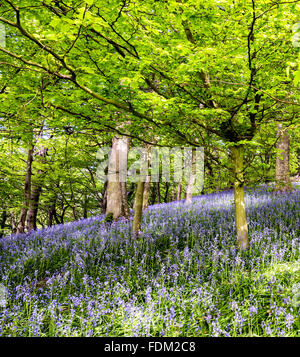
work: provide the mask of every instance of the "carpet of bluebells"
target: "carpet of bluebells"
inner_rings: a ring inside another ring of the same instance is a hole
[[[239,252],[235,245],[235,229],[232,191],[195,197],[191,206],[178,202],[151,206],[145,213],[140,238],[132,237],[130,232],[132,221],[122,220],[112,223],[105,222],[103,215],[26,234],[6,237],[0,240],[0,282],[7,290],[7,304],[0,307],[0,336],[185,336],[300,336],[300,242],[299,187],[289,194],[276,195],[267,185],[246,192],[246,201],[251,247],[248,252]]]

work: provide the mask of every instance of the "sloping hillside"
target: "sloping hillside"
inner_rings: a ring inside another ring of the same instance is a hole
[[[22,235],[6,237],[0,240],[0,262],[1,282],[8,292],[6,307],[0,307],[0,335],[5,336],[265,336],[270,335],[299,336],[300,252],[300,217],[299,212],[300,192],[296,189],[292,194],[276,195],[265,186],[246,194],[246,199],[251,245],[250,251],[242,254],[235,248],[235,230],[233,208],[233,195],[232,191],[196,197],[190,207],[181,202],[173,202],[149,207],[144,217],[141,237],[137,240],[130,236],[131,221],[122,220],[111,224],[105,223],[102,216],[91,218]]]

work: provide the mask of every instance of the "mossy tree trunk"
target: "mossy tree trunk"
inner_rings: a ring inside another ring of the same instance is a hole
[[[140,232],[141,223],[142,219],[143,204],[143,200],[145,183],[143,180],[140,180],[137,185],[136,195],[135,197],[134,214],[133,225],[132,230],[135,235],[138,235]]]
[[[147,209],[149,200],[150,186],[151,185],[150,180],[151,179],[150,175],[147,175],[145,184],[144,185],[143,201],[143,205],[142,209],[144,210]]]
[[[235,213],[235,217],[237,236],[237,245],[240,250],[245,250],[249,249],[248,225],[247,221],[246,212],[244,192],[244,172],[243,174],[244,166],[243,162],[244,160],[244,147],[241,145],[231,146],[231,153],[233,162],[234,178],[234,195]]]

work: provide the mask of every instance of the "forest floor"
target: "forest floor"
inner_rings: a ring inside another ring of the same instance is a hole
[[[295,190],[291,193],[279,195],[274,193],[270,187],[264,186],[246,192],[246,205],[249,224],[250,250],[242,253],[236,249],[234,216],[232,191],[195,197],[191,205],[184,205],[183,201],[151,206],[144,214],[141,236],[137,239],[131,235],[132,220],[120,220],[111,224],[105,223],[101,216],[35,231],[29,234],[5,237],[0,240],[0,304],[0,336],[7,336],[181,336],[300,336],[300,218],[299,211],[300,195],[299,184],[294,184]]]

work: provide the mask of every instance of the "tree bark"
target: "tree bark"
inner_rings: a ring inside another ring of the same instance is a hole
[[[195,169],[196,161],[196,150],[192,150],[192,159],[190,176],[188,180],[188,183],[186,191],[186,195],[185,204],[190,204],[192,203],[193,191],[194,185],[196,178],[196,167]]]
[[[37,223],[36,225],[39,200],[40,196],[42,189],[42,188],[41,184],[34,184],[32,188],[31,196],[30,201],[30,205],[27,213],[26,222],[26,230],[29,232],[33,230],[37,229]]]
[[[153,185],[152,187],[151,194],[151,204],[154,205],[156,201],[157,192],[156,188],[157,187]]]
[[[11,226],[12,234],[16,234],[17,230],[17,224],[15,218],[14,212],[10,212],[11,222]]]
[[[176,200],[179,201],[181,200],[182,184],[181,183],[178,183],[176,195]]]
[[[150,175],[147,175],[146,177],[146,181],[144,185],[143,200],[143,205],[142,209],[145,210],[147,209],[149,200],[150,188],[151,184],[150,179],[151,179]]]
[[[3,208],[2,213],[0,224],[0,238],[2,238],[4,234],[4,231],[6,223],[7,217],[7,212],[5,208],[4,210]]]
[[[102,201],[102,213],[104,214],[106,213],[107,205],[107,180],[104,184],[103,200]],[[107,172],[106,173],[107,175]]]
[[[140,232],[141,223],[142,219],[143,201],[145,182],[142,180],[138,182],[137,187],[136,195],[135,200],[135,207],[133,223],[133,229],[132,227],[133,234],[134,234],[138,235]]]
[[[290,137],[287,128],[282,130],[282,125],[278,123],[277,130],[277,135],[278,139],[276,147],[279,151],[276,156],[275,180],[275,190],[278,192],[287,192],[292,190],[292,186],[290,178],[289,163],[289,155]]]
[[[140,173],[139,180],[137,184],[137,186],[134,205],[134,214],[132,230],[133,235],[138,236],[140,233],[141,224],[142,220],[143,210],[144,199],[145,183],[147,179],[148,175],[148,168],[149,150],[143,154],[143,155],[140,168]],[[150,178],[149,180],[149,185],[150,183]]]
[[[37,216],[40,196],[42,191],[42,188],[44,180],[46,173],[44,170],[38,170],[37,172],[37,176],[36,180],[32,185],[30,196],[29,208],[27,212],[26,221],[26,230],[29,232],[33,230],[37,229]],[[42,157],[42,161],[43,165],[45,163],[45,159],[48,149],[46,148],[41,148],[37,154],[38,158],[39,156],[39,161]]]
[[[143,204],[142,209],[143,211],[147,209],[149,202],[149,197],[151,185],[151,175],[148,173],[145,178],[144,188],[143,197]],[[147,162],[148,168],[151,167],[151,145],[146,144],[147,154]]]
[[[130,217],[130,213],[127,196],[127,187],[126,182],[120,182],[121,193],[122,207],[122,215],[126,218],[128,219]]]
[[[20,233],[24,233],[25,229],[25,224],[27,213],[29,207],[31,191],[32,166],[33,158],[34,146],[32,146],[28,151],[26,166],[25,182],[24,187],[24,199],[23,206],[21,209],[19,220],[16,233],[18,234]]]
[[[166,189],[164,197],[164,201],[165,203],[168,202],[168,198],[169,190],[170,185],[169,182],[166,182]]]
[[[127,166],[127,161],[129,146],[129,138],[123,138],[114,137],[112,144],[112,150],[109,161],[108,168],[107,195],[107,199],[106,214],[113,214],[114,220],[129,213],[129,210],[127,204],[127,195],[125,182],[123,182],[123,189],[120,181],[126,180]]]
[[[160,204],[161,202],[161,198],[160,187],[160,183],[158,182],[156,182],[156,189],[157,203]]]
[[[83,208],[83,218],[86,219],[88,218],[88,205],[89,199],[87,195],[87,194],[84,195]]]
[[[55,218],[56,214],[56,200],[50,205],[52,206],[48,207],[48,227],[51,227],[53,224],[53,219]]]
[[[234,193],[235,213],[235,217],[237,236],[237,245],[240,250],[245,250],[249,249],[248,227],[246,213],[244,193],[244,178],[243,169],[244,150],[243,146],[239,145],[240,146],[231,146],[231,153],[233,162],[234,174]]]

